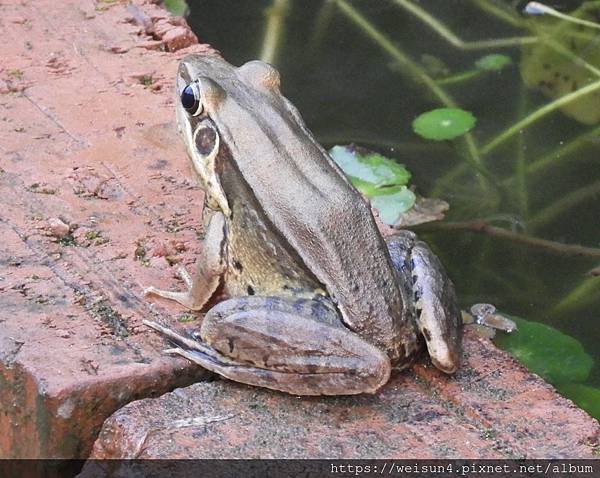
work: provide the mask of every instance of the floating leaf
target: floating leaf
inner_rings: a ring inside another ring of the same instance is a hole
[[[486,71],[497,71],[501,70],[512,63],[512,60],[509,56],[501,54],[489,54],[477,60],[475,64],[478,69]]]
[[[370,152],[363,154],[358,149],[342,146],[334,146],[330,151],[331,156],[358,189],[361,183],[367,183],[376,188],[387,186],[391,186],[406,185],[410,179],[411,175],[409,171],[402,165],[379,154]],[[357,180],[355,185],[354,180]]]
[[[378,211],[380,219],[388,225],[392,225],[398,221],[401,214],[409,210],[415,204],[416,196],[406,185],[410,179],[411,174],[404,166],[379,154],[353,147],[343,146],[335,146],[330,151],[331,156],[349,178],[352,184],[365,196],[369,198],[372,206]]]
[[[497,334],[495,342],[498,346],[509,352],[523,363],[531,371],[541,376],[550,382],[555,384],[567,382],[578,382],[586,380],[593,365],[593,359],[585,352],[581,343],[574,338],[544,324],[529,321],[511,316],[510,318],[517,323],[518,330],[510,334]]]
[[[394,225],[399,219],[401,214],[412,208],[415,203],[416,197],[414,193],[405,186],[400,186],[396,187],[382,189],[377,195],[370,197],[371,205],[378,211],[380,220],[388,225]]]
[[[375,185],[366,181],[363,181],[357,178],[349,177],[350,181],[355,188],[359,190],[360,193],[369,198],[377,195],[380,189]]]
[[[476,122],[475,118],[471,113],[458,108],[439,108],[419,115],[412,123],[413,129],[419,135],[427,139],[438,140],[447,140],[455,138],[463,134],[472,129]]]
[[[600,419],[600,388],[590,386],[582,384],[572,383],[562,384],[558,387],[561,394],[572,400],[580,407],[589,413],[589,414],[597,419]]]
[[[188,12],[189,8],[187,4],[186,0],[164,0],[164,5],[167,10],[172,14],[178,16],[185,16]]]

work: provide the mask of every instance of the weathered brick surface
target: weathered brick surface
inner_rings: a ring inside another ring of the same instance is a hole
[[[181,38],[182,21],[170,20],[165,11],[141,0],[128,7],[126,3],[39,0],[33,1],[3,1],[0,5],[0,26],[3,41],[0,47],[0,443],[0,457],[86,457],[103,420],[123,404],[137,398],[153,396],[190,383],[203,375],[199,369],[160,355],[161,342],[140,324],[143,318],[163,316],[162,305],[152,306],[140,296],[144,284],[175,285],[168,261],[190,261],[197,250],[201,193],[190,179],[185,156],[173,130],[172,81],[180,52],[170,53],[138,47],[152,41],[160,47],[167,36],[169,49],[185,46],[196,39],[189,31]],[[160,21],[160,31],[150,31]],[[172,316],[182,311],[168,308]]]
[[[428,365],[417,365],[412,372],[398,374],[374,396],[302,398],[249,387],[224,380],[194,384],[156,398],[132,402],[117,412],[106,421],[93,450],[93,458],[399,458],[594,458],[593,447],[598,438],[598,423],[557,393],[539,378],[530,374],[505,353],[497,349],[488,341],[468,333],[465,343],[465,365],[455,377],[449,378]]]

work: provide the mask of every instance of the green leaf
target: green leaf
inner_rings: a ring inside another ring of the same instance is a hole
[[[381,189],[378,194],[370,198],[371,205],[378,211],[380,219],[387,225],[394,225],[398,220],[401,214],[412,208],[415,203],[416,197],[414,193],[405,186]]]
[[[185,16],[188,11],[188,6],[186,0],[164,0],[164,6],[171,14],[179,16]]]
[[[498,334],[494,342],[501,348],[506,350],[522,362],[528,369],[554,384],[569,382],[580,382],[586,380],[593,365],[593,360],[584,350],[583,346],[574,338],[544,324],[529,321],[513,316],[506,316],[517,322],[518,330],[510,334]]]
[[[597,419],[600,419],[600,388],[590,386],[582,384],[572,383],[563,384],[558,387],[560,393],[575,402],[580,407],[589,413],[589,414]]]
[[[345,146],[334,146],[330,151],[331,156],[353,183],[355,187],[360,188],[354,181],[361,183],[368,183],[377,188],[387,186],[392,186],[405,185],[409,182],[411,175],[409,171],[403,166],[377,153],[368,152],[363,154],[358,150]]]
[[[380,190],[377,186],[371,183],[353,177],[349,177],[351,183],[355,188],[359,190],[360,193],[370,198],[378,194]]]
[[[477,60],[475,64],[478,69],[486,71],[497,71],[501,70],[512,63],[512,60],[509,56],[501,54],[489,54]]]
[[[471,113],[458,108],[439,108],[419,115],[412,123],[413,129],[417,134],[427,139],[438,140],[447,140],[455,138],[465,133],[474,127],[476,119]]]
[[[369,198],[372,206],[378,211],[381,220],[391,226],[397,222],[401,214],[412,208],[416,200],[416,195],[405,186],[410,181],[411,174],[404,166],[379,154],[348,146],[335,146],[330,151],[330,155],[348,177],[353,185],[365,196]]]

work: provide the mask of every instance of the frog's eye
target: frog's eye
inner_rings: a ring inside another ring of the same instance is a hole
[[[181,103],[184,108],[190,115],[195,116],[199,115],[203,112],[203,108],[200,99],[200,94],[197,82],[194,82],[187,85],[182,91],[180,97]]]

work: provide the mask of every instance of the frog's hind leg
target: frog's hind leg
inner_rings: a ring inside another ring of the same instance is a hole
[[[328,311],[324,312],[318,302],[309,300],[289,301],[272,297],[261,297],[255,296],[228,300],[217,305],[205,317],[200,330],[201,342],[189,339],[168,330],[168,337],[180,346],[171,353],[177,353],[222,376],[246,384],[264,387],[297,395],[347,395],[363,393],[373,393],[389,380],[391,366],[386,354],[341,325],[335,324],[326,318]]]
[[[453,373],[459,368],[462,351],[462,319],[453,284],[447,275],[440,261],[430,248],[413,233],[409,231],[400,231],[386,240],[391,258],[403,284],[408,284],[412,290],[407,291],[412,297],[415,309],[415,319],[418,327],[426,342],[428,352],[434,365],[439,369],[447,373]]]

